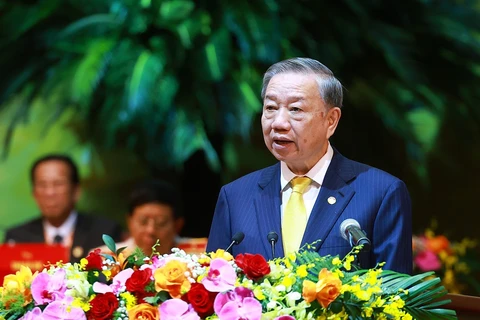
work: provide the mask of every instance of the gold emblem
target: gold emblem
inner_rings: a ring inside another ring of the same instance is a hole
[[[73,248],[72,253],[75,258],[80,258],[83,254],[84,253],[84,249],[81,247],[79,246],[77,246]]]
[[[327,200],[327,202],[331,205],[335,204],[336,202],[336,198],[332,196],[330,196]]]

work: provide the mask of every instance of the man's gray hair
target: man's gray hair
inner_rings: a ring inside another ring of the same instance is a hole
[[[341,108],[343,103],[343,89],[342,85],[338,79],[336,79],[332,71],[324,65],[318,61],[310,58],[305,58],[297,57],[278,62],[269,67],[265,73],[263,79],[261,95],[263,101],[265,98],[266,89],[272,77],[278,74],[284,73],[317,74],[317,81],[320,94],[326,105],[330,107],[337,107]]]

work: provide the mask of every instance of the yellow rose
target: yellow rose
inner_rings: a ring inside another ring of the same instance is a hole
[[[159,320],[160,318],[159,308],[146,303],[142,303],[142,304],[137,305],[132,308],[128,311],[128,315],[129,319],[151,320]]]
[[[156,291],[167,291],[172,298],[180,298],[182,294],[186,292],[190,289],[191,285],[186,275],[188,268],[186,264],[180,261],[176,260],[172,260],[167,262],[163,267],[159,268],[154,272],[155,286]]]
[[[304,280],[302,293],[304,300],[309,303],[316,300],[320,303],[322,307],[326,308],[340,295],[340,291],[342,286],[341,280],[333,273],[329,271],[324,267],[319,274],[319,280],[316,284],[308,280]]]

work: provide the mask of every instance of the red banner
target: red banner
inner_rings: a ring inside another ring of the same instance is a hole
[[[22,265],[30,268],[34,272],[43,270],[43,268],[51,263],[62,261],[66,263],[69,261],[69,252],[68,248],[58,245],[50,245],[39,243],[25,244],[0,244],[0,255],[3,259],[0,259],[0,276],[1,284],[3,284],[3,279],[5,275],[12,274],[19,270]]]

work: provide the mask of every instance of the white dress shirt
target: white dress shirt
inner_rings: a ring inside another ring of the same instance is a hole
[[[67,247],[71,246],[73,242],[73,236],[75,229],[76,220],[78,215],[76,211],[72,211],[72,212],[64,223],[60,227],[56,227],[52,225],[46,220],[43,221],[43,226],[45,234],[45,239],[47,244],[53,244],[55,236],[60,235],[63,239],[62,244]]]

